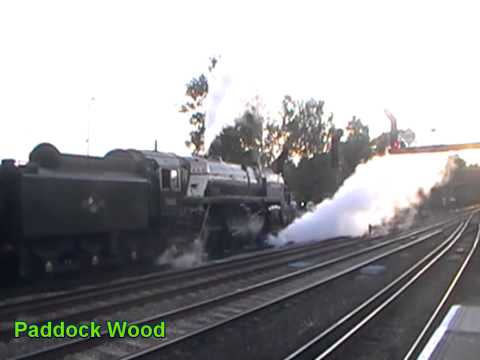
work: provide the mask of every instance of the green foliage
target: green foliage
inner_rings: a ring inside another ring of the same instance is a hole
[[[333,195],[338,188],[339,183],[338,178],[339,174],[337,169],[331,168],[330,154],[326,153],[318,154],[309,159],[303,158],[296,167],[292,162],[286,162],[284,174],[285,179],[290,189],[294,192],[295,198],[299,201],[307,202],[310,201],[319,202]]]
[[[317,154],[324,152],[328,141],[328,134],[329,130],[333,125],[333,115],[330,115],[326,122],[323,118],[324,112],[324,102],[312,99],[306,102],[299,100],[295,100],[287,94],[282,101],[282,107],[279,119],[269,119],[266,123],[264,129],[262,162],[266,165],[270,165],[284,149],[289,156],[298,160],[306,158],[310,158]]]
[[[229,126],[224,128],[220,134],[215,138],[210,147],[208,155],[214,157],[221,157],[224,161],[236,163],[242,163],[244,159],[244,151],[242,148],[241,140],[240,138],[238,129],[234,126]]]
[[[360,119],[358,119],[354,116],[348,124],[346,129],[348,133],[346,142],[343,144],[342,149],[344,161],[343,162],[343,176],[346,178],[352,174],[358,164],[367,160],[371,154],[369,130],[368,126],[364,125]]]
[[[285,137],[284,133],[279,125],[269,119],[264,126],[263,131],[263,144],[262,163],[266,166],[270,166],[275,159],[277,155],[281,153]]]
[[[318,152],[311,157],[303,157],[296,167],[291,162],[286,165],[285,174],[286,182],[294,193],[297,200],[306,202],[310,201],[319,202],[333,195],[345,179],[353,173],[357,165],[363,161],[367,160],[371,153],[370,146],[369,130],[368,126],[364,125],[360,119],[353,117],[347,126],[347,137],[340,147],[340,162],[341,166],[338,168],[332,168],[331,163],[331,153]],[[333,121],[330,117],[325,127],[333,126]]]
[[[312,99],[306,102],[299,100],[295,100],[290,96],[285,96],[282,102],[281,125],[275,130],[283,135],[282,139],[287,145],[290,154],[303,158],[310,158],[316,154],[323,152],[327,141],[329,127],[331,126],[332,118],[325,122],[323,120],[324,108],[324,102]]]
[[[226,127],[222,131],[214,140],[211,145],[209,151],[209,156],[221,157],[224,161],[236,163],[251,164],[256,164],[261,158],[263,142],[262,138],[263,118],[254,106],[250,106],[241,117],[235,120],[235,125]]]
[[[235,121],[235,125],[225,128],[214,140],[209,150],[209,155],[220,156],[226,161],[239,161],[244,158],[250,162],[257,158],[264,166],[270,166],[285,146],[290,155],[300,158],[311,158],[316,154],[324,151],[328,135],[328,130],[333,124],[331,116],[325,123],[323,119],[323,110],[324,102],[311,99],[307,102],[295,100],[289,96],[285,96],[282,102],[282,110],[280,114],[280,119],[265,119],[255,106],[249,105],[243,115]]]
[[[187,146],[191,149],[193,155],[198,155],[204,153],[204,139],[206,114],[204,108],[204,102],[208,94],[209,90],[208,78],[204,73],[199,76],[191,79],[186,85],[186,91],[185,93],[186,99],[185,103],[180,106],[179,112],[188,114],[190,115],[189,120],[192,130],[190,133],[190,139],[185,142]],[[210,59],[210,64],[207,70],[211,73],[219,60],[214,57]]]
[[[447,208],[457,208],[477,204],[480,200],[480,189],[478,186],[478,180],[480,177],[480,167],[477,165],[467,165],[465,161],[459,155],[449,156],[450,171],[447,171],[448,176],[446,181],[433,188],[429,197],[421,207],[433,210]]]

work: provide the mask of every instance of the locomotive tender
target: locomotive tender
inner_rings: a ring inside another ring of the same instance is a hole
[[[179,246],[191,243],[195,237],[201,241],[210,257],[219,257],[243,247],[261,245],[267,233],[292,222],[294,215],[289,195],[281,175],[265,168],[226,163],[221,160],[208,159],[200,157],[184,157],[156,151],[114,150],[101,157],[66,154],[60,153],[52,144],[42,143],[32,150],[27,165],[17,166],[13,160],[3,160],[0,169],[0,258],[17,268],[22,276],[28,276],[39,268],[48,272],[65,268],[90,266],[110,262],[127,262],[156,256],[172,245]]]

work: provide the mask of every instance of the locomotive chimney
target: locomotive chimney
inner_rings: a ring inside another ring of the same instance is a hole
[[[158,151],[157,146],[157,140],[155,140],[154,147],[154,151],[157,152]]]

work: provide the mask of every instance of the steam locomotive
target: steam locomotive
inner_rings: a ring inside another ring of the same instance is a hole
[[[267,233],[291,223],[295,215],[290,195],[281,175],[267,168],[226,163],[221,160],[198,157],[183,157],[164,152],[115,149],[109,152],[103,157],[96,157],[61,153],[52,144],[42,143],[34,148],[26,165],[17,166],[13,160],[3,160],[0,169],[0,261],[18,269],[21,276],[28,276],[40,270],[50,272],[93,266],[111,262],[132,262],[156,256],[172,246],[188,245],[195,239],[201,241],[210,257],[219,257],[248,246],[262,246]]]

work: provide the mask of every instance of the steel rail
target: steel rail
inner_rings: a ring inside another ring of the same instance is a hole
[[[410,269],[381,290],[372,296],[356,308],[343,317],[330,327],[296,351],[284,359],[291,360],[297,358],[309,348],[317,344],[336,328],[349,320],[355,315],[366,308],[376,300],[384,296],[389,296],[381,304],[377,306],[371,311],[330,346],[319,354],[314,360],[324,359],[341,346],[346,341],[402,294],[422,276],[427,271],[443,257],[456,243],[462,236],[472,218],[472,214],[460,230],[450,236],[435,249],[417,263]],[[412,276],[396,291],[394,287],[398,285],[410,275]],[[420,270],[416,271],[419,267],[431,258],[431,260],[424,266]]]
[[[129,323],[132,325],[139,325],[151,323],[168,318],[176,316],[180,316],[187,312],[196,311],[210,307],[216,304],[228,301],[262,289],[270,287],[320,269],[324,269],[330,265],[344,261],[386,246],[400,240],[397,238],[357,251],[287,274],[240,289],[209,299],[202,301],[136,321]],[[79,351],[78,349],[90,348],[107,341],[106,332],[99,338],[78,338],[74,340],[28,353],[15,358],[16,359],[57,358],[59,355]],[[408,248],[427,240],[441,233],[441,230],[435,230],[420,238],[400,246],[367,260],[313,284],[301,289],[300,292],[304,292],[308,289],[318,286],[333,280],[368,264],[390,255]],[[164,347],[170,345],[173,341],[165,340],[159,346]],[[294,296],[298,291],[294,293],[289,293],[287,297]],[[186,337],[184,336],[174,340],[176,342]],[[270,302],[260,307],[270,306]],[[411,236],[402,238],[408,240]],[[275,302],[285,299],[285,297],[283,297]],[[258,307],[252,310],[256,311],[260,309]],[[232,320],[239,316],[234,316]]]
[[[466,258],[452,280],[439,303],[422,330],[414,341],[406,355],[404,356],[404,360],[407,360],[411,358],[426,334],[429,329],[437,317],[439,313],[444,306],[449,297],[463,274],[471,259],[476,249],[477,249],[480,238],[480,225],[479,223],[477,230],[475,241]]]

